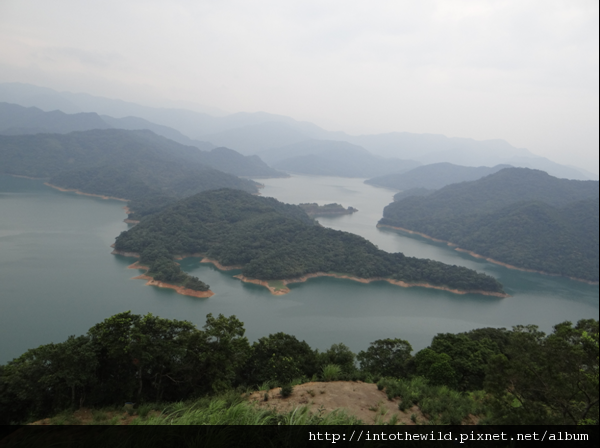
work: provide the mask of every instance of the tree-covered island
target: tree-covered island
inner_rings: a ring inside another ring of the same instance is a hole
[[[136,226],[118,236],[114,245],[116,253],[135,253],[140,255],[140,263],[149,266],[148,275],[165,279],[174,278],[181,282],[188,282],[174,260],[178,256],[200,254],[221,266],[237,266],[241,271],[240,279],[260,283],[266,286],[303,281],[308,277],[320,275],[338,276],[363,281],[383,280],[403,286],[424,286],[450,290],[460,293],[474,292],[505,297],[502,285],[492,277],[463,267],[451,266],[436,261],[407,257],[400,253],[387,253],[360,236],[319,226],[301,207],[282,203],[273,198],[258,197],[239,190],[221,189],[201,193],[179,201],[160,212],[147,216]]]
[[[298,205],[310,216],[331,216],[351,214],[359,211],[355,208],[350,206],[345,208],[340,204],[335,203],[327,204],[321,206],[316,203],[302,203]]]

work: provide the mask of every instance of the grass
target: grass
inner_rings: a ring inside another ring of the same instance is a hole
[[[280,414],[272,410],[260,409],[245,401],[239,401],[235,403],[228,403],[226,399],[218,397],[210,399],[202,399],[192,402],[180,402],[169,405],[159,415],[149,415],[144,419],[139,418],[132,421],[131,425],[318,425],[363,424],[360,420],[341,411],[334,411],[326,414],[323,408],[315,413],[310,411],[308,406],[298,407],[291,411]]]
[[[430,424],[434,423],[458,425],[463,423],[471,415],[481,416],[484,412],[484,392],[461,393],[445,386],[431,386],[423,377],[416,377],[409,380],[403,379],[382,379],[377,386],[383,386],[389,399],[400,397],[401,401],[397,407],[404,412],[414,405],[418,405],[421,411],[429,420]],[[414,413],[410,418],[415,422],[417,417]]]

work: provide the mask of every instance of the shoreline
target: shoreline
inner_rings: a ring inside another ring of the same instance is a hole
[[[347,275],[319,272],[306,274],[298,278],[278,280],[271,280],[274,282],[282,282],[285,288],[277,288],[269,284],[269,281],[255,279],[251,279],[240,274],[233,276],[247,283],[251,283],[266,287],[273,295],[283,295],[292,291],[286,286],[289,284],[298,283],[302,283],[312,278],[325,277],[330,277],[355,281],[366,284],[376,281],[385,281],[393,285],[407,288],[412,287],[421,287],[446,291],[461,295],[468,294],[478,294],[502,298],[510,297],[510,295],[505,293],[499,293],[476,290],[463,291],[442,286],[438,286],[425,283],[407,283],[403,281],[380,277],[368,278],[366,279]]]
[[[382,224],[377,224],[377,228],[387,228],[402,231],[411,234],[415,234],[430,240],[447,244],[450,247],[459,252],[466,253],[475,258],[482,259],[491,263],[496,264],[511,269],[525,272],[529,272],[552,276],[565,278],[593,285],[598,285],[600,282],[596,282],[574,277],[564,276],[543,271],[519,267],[487,257],[469,250],[460,248],[454,243],[445,240],[441,240],[419,232],[399,227]]]
[[[154,278],[145,274],[142,274],[131,278],[134,279],[139,279],[146,280],[145,286],[156,286],[162,288],[174,289],[178,294],[200,298],[207,298],[212,296],[216,293],[210,290],[204,291],[198,291],[186,288],[182,286],[175,285],[154,280]],[[127,267],[127,269],[138,269],[147,271],[150,267],[141,265],[137,261]]]
[[[86,196],[97,197],[106,200],[116,200],[124,202],[129,202],[129,199],[119,198],[110,196],[95,194],[82,192],[76,189],[68,189],[57,186],[44,181],[44,185],[45,185],[58,190],[62,192],[73,192],[77,194]]]
[[[385,281],[394,285],[407,288],[412,287],[421,287],[446,291],[461,295],[468,294],[478,294],[495,297],[503,298],[510,297],[510,294],[476,290],[471,290],[463,291],[442,286],[438,286],[425,283],[407,283],[403,281],[380,277],[369,278],[367,279],[346,275],[321,272],[306,274],[300,277],[290,279],[268,280],[251,279],[241,274],[232,276],[246,283],[250,283],[265,287],[274,295],[283,295],[292,291],[285,285],[296,283],[301,283],[305,282],[311,278],[324,277],[330,277],[355,281],[367,284],[376,281]],[[182,254],[175,257],[176,260],[181,260],[189,257],[202,258],[201,263],[211,263],[220,270],[238,270],[243,268],[240,266],[223,266],[218,261],[210,259],[199,253],[191,253],[189,254]],[[113,250],[112,254],[139,258],[139,254],[134,252],[126,252]],[[271,285],[270,282],[278,282],[283,284],[284,288],[279,288]],[[128,267],[131,268],[138,267],[137,262]]]
[[[4,173],[0,173],[0,174],[20,178],[30,179],[35,180],[41,180],[46,179],[48,178],[40,177],[33,177],[29,176],[12,174]]]

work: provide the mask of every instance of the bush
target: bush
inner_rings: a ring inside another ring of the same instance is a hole
[[[287,385],[282,386],[280,391],[280,395],[285,398],[290,396],[291,395],[293,391],[293,387],[291,384],[287,384]]]
[[[339,365],[333,364],[329,364],[325,366],[324,366],[322,370],[322,377],[325,382],[334,381],[338,379],[341,373],[341,369]]]

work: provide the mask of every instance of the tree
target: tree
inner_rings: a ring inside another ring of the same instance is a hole
[[[414,357],[414,361],[417,374],[424,377],[433,385],[445,385],[452,388],[456,388],[457,382],[457,375],[451,364],[451,359],[449,355],[445,353],[437,353],[429,348],[427,348],[418,352]]]
[[[296,378],[304,376],[310,378],[318,371],[317,358],[316,354],[305,341],[300,341],[294,336],[279,332],[260,339],[253,344],[252,355],[245,370],[249,384],[260,384],[266,381],[275,381],[279,384],[285,384]]]
[[[325,352],[319,354],[319,364],[320,368],[330,364],[334,364],[340,366],[342,372],[347,375],[354,373],[357,369],[355,363],[356,356],[343,342],[338,344],[334,344]]]
[[[364,351],[359,352],[357,358],[361,365],[361,369],[373,375],[380,376],[396,377],[397,378],[406,376],[407,372],[407,363],[411,358],[412,347],[409,342],[401,339],[382,339],[372,342],[366,352]]]
[[[506,355],[497,355],[491,359],[486,380],[486,389],[494,394],[491,402],[493,413],[491,423],[508,424],[577,424],[583,422],[598,422],[598,320],[579,320],[575,328],[570,321],[556,325],[552,334],[547,336],[535,326],[518,326],[513,329]]]

